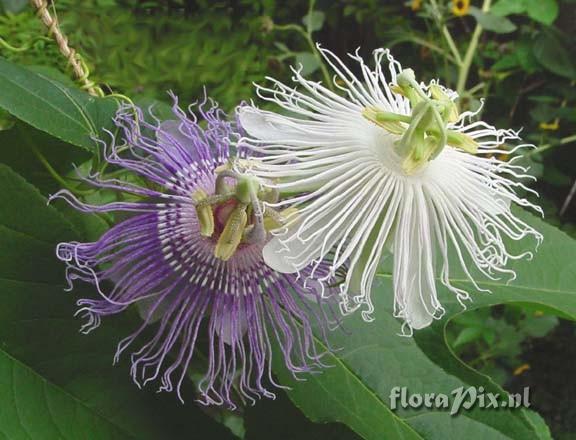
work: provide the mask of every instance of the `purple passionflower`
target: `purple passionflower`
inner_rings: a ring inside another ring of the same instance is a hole
[[[66,276],[71,290],[74,279],[78,279],[94,285],[100,297],[78,300],[78,313],[88,318],[82,330],[87,333],[99,326],[102,317],[121,313],[133,304],[137,304],[143,323],[118,344],[115,361],[127,350],[131,351],[131,376],[139,387],[158,378],[161,391],[175,391],[182,401],[180,389],[196,351],[203,347],[205,358],[205,374],[197,384],[200,403],[233,406],[237,396],[251,402],[260,397],[275,397],[266,387],[270,384],[276,386],[271,374],[272,343],[274,339],[291,373],[308,372],[321,365],[321,354],[315,343],[312,328],[315,322],[324,330],[328,321],[311,300],[327,296],[317,285],[307,286],[293,275],[276,272],[264,263],[261,251],[270,238],[267,230],[282,222],[282,214],[267,210],[260,200],[278,196],[263,191],[255,178],[241,174],[235,164],[250,160],[241,150],[232,158],[229,146],[238,136],[235,132],[236,123],[230,122],[212,101],[206,100],[196,108],[203,121],[202,126],[192,112],[183,112],[174,96],[174,120],[146,122],[140,109],[129,107],[120,108],[115,120],[125,142],[118,144],[113,136],[111,144],[103,148],[107,163],[137,174],[137,179],[103,179],[98,173],[87,179],[98,187],[120,192],[128,196],[117,201],[97,206],[84,203],[64,189],[51,198],[62,198],[81,211],[101,213],[115,211],[132,213],[92,243],[60,243],[57,249],[57,257],[67,264]],[[143,332],[153,324],[157,327],[151,337]]]

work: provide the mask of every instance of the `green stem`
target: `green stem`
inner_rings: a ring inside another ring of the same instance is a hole
[[[312,30],[312,20],[310,19],[314,10],[315,2],[315,0],[310,0],[309,2],[308,15],[308,20],[306,28],[306,31],[308,35],[311,35],[313,31]]]
[[[432,7],[435,11],[436,19],[442,33],[453,55],[455,61],[458,66],[462,66],[462,59],[459,51],[449,30],[447,26],[443,22],[441,18],[438,6],[435,0],[431,0]]]
[[[9,43],[4,39],[0,37],[0,47],[4,47],[7,50],[14,52],[23,52],[30,49],[31,48],[33,43],[40,40],[47,41],[51,41],[50,39],[42,36],[37,36],[29,42],[19,47],[14,46]]]
[[[460,66],[457,85],[457,92],[461,97],[465,90],[470,68],[478,45],[479,39],[483,30],[482,26],[478,23],[475,28],[471,39],[463,60]],[[482,12],[486,13],[490,10],[491,0],[484,0],[482,7]]]
[[[13,46],[7,42],[7,41],[0,37],[0,47],[3,47],[8,50],[14,52],[22,52],[28,50],[30,47],[30,45],[26,45],[18,47],[14,46]]]
[[[331,77],[322,57],[312,38],[311,20],[309,19],[305,29],[300,26],[295,24],[279,25],[275,25],[274,29],[282,31],[291,30],[300,34],[306,41],[312,53],[318,62],[327,87],[333,91],[334,87]],[[314,10],[315,0],[309,0],[308,17],[310,18],[312,13]]]
[[[523,155],[525,157],[529,157],[533,155],[541,153],[551,148],[556,146],[568,144],[576,141],[576,134],[570,136],[568,136],[561,139],[556,143],[551,143],[543,145]]]
[[[421,38],[407,35],[398,38],[388,43],[387,47],[391,48],[397,44],[405,42],[409,43],[413,43],[429,49],[434,52],[441,54],[444,58],[455,64],[459,63],[452,55],[442,48]]]
[[[70,185],[66,180],[61,177],[58,173],[51,165],[42,153],[36,147],[31,145],[30,147],[35,155],[42,164],[46,169],[51,176],[61,185],[70,191],[76,194],[81,195],[87,195],[92,193],[92,191],[86,191],[80,190]]]
[[[460,65],[462,64],[462,60],[461,56],[453,39],[446,25],[442,25],[442,32],[455,59],[457,64]]]
[[[333,86],[332,81],[330,75],[318,50],[311,37],[303,28],[298,25],[292,24],[288,24],[286,25],[279,25],[275,26],[275,29],[280,31],[291,30],[296,32],[300,34],[306,41],[311,50],[312,53],[318,62],[320,66],[321,71],[327,86],[333,91]]]
[[[480,82],[468,90],[467,89],[466,94],[471,95],[472,95],[486,86],[487,85],[483,82]]]

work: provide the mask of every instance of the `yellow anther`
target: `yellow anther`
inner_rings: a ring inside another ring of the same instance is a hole
[[[448,130],[447,133],[447,143],[451,146],[462,150],[475,155],[478,151],[478,144],[473,138],[466,134]]]
[[[241,242],[247,222],[246,204],[238,204],[231,213],[217,242],[214,252],[214,256],[224,261],[229,260],[234,254]]]
[[[206,192],[201,189],[197,189],[192,195],[192,199],[196,202],[195,207],[196,212],[197,216],[200,226],[200,234],[205,237],[211,237],[214,232],[214,218],[211,206],[206,203],[200,203],[207,200],[208,196]]]
[[[362,116],[368,120],[383,128],[390,133],[400,135],[406,130],[406,126],[401,123],[410,124],[411,117],[409,116],[383,111],[373,107],[366,107],[362,112]]]

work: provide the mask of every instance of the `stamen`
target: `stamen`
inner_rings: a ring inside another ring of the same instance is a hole
[[[193,200],[196,202],[195,208],[200,226],[200,234],[205,237],[211,237],[214,232],[214,219],[212,210],[210,205],[202,202],[208,201],[208,196],[206,192],[201,189],[197,189],[192,195]]]
[[[264,222],[264,226],[267,231],[269,231],[283,227],[286,223],[288,218],[298,213],[298,209],[293,207],[288,208],[282,211],[281,213],[272,208],[267,207],[265,213]]]
[[[246,204],[239,203],[231,213],[227,221],[223,231],[219,238],[214,251],[214,256],[224,261],[229,260],[235,253],[242,239],[247,222]]]
[[[407,128],[402,123],[408,124],[412,121],[410,116],[379,110],[373,107],[367,107],[363,110],[362,114],[365,118],[393,134],[401,135]]]

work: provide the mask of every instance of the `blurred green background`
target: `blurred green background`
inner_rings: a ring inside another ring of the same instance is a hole
[[[523,139],[537,146],[520,159],[539,180],[531,186],[541,194],[538,203],[544,208],[546,220],[576,237],[576,1],[572,0],[510,0],[482,1],[413,0],[408,2],[368,0],[281,1],[271,0],[208,1],[58,0],[55,10],[65,34],[90,67],[90,78],[107,93],[122,93],[141,105],[153,105],[162,112],[168,102],[167,90],[173,90],[184,104],[202,97],[203,88],[229,112],[241,101],[255,98],[252,82],[262,82],[267,75],[289,82],[290,66],[302,64],[305,73],[320,81],[327,78],[313,43],[318,42],[343,57],[357,48],[365,58],[376,48],[388,47],[403,66],[411,66],[423,82],[436,78],[449,87],[460,91],[460,108],[476,110],[485,99],[482,118],[502,128],[522,129]],[[455,352],[470,365],[487,374],[510,391],[532,386],[534,408],[544,416],[556,439],[576,439],[576,382],[573,377],[576,354],[574,347],[575,326],[532,307],[500,306],[462,314],[451,323],[448,337]],[[65,61],[26,1],[2,0],[0,19],[0,56],[72,84],[73,80]],[[340,427],[314,427],[300,415],[300,422],[274,427],[258,425],[264,438],[316,438],[318,431],[328,438],[338,438]],[[276,414],[298,412],[284,396],[278,401],[261,404],[247,413],[246,423]],[[6,130],[15,123],[11,116],[1,113],[0,126]],[[477,23],[483,25],[483,33],[475,34]],[[239,420],[232,418],[225,423],[233,425]],[[239,435],[245,427],[235,427]],[[38,174],[37,179],[51,178]]]

